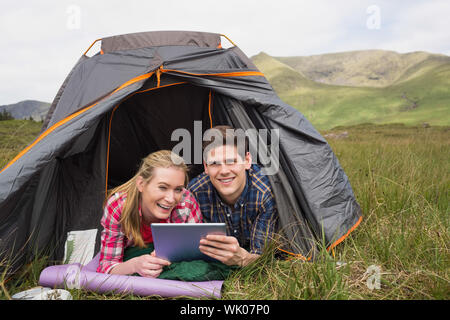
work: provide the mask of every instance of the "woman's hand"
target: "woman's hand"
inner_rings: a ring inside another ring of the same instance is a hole
[[[155,278],[159,276],[162,271],[164,266],[167,266],[171,264],[170,262],[164,259],[156,257],[154,250],[151,254],[145,254],[134,258],[130,260],[133,264],[132,268],[134,273],[138,273],[140,275],[144,277],[150,277]]]

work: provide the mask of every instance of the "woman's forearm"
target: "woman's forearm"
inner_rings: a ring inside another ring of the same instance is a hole
[[[131,259],[124,262],[120,263],[114,266],[109,272],[111,274],[120,274],[124,275],[131,274],[135,273],[135,269],[133,259]]]

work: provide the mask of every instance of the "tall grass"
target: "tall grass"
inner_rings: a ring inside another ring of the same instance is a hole
[[[401,125],[376,125],[367,124],[350,127],[341,127],[329,130],[336,133],[348,131],[348,138],[328,140],[349,178],[358,201],[363,211],[363,221],[357,229],[331,253],[322,249],[314,263],[293,259],[284,260],[277,257],[276,244],[272,244],[256,262],[235,272],[224,282],[222,299],[450,299],[449,255],[449,247],[450,133],[450,127],[409,127]],[[44,256],[23,268],[14,278],[0,277],[0,299],[7,299],[14,293],[37,285],[38,275],[47,262]],[[75,299],[154,299],[158,297],[141,297],[118,295],[102,295],[81,290],[70,290]],[[374,268],[379,271],[380,287],[373,286]]]
[[[223,298],[246,299],[448,299],[450,295],[449,268],[449,201],[450,179],[449,157],[450,151],[450,128],[438,128],[408,127],[401,125],[389,125],[381,126],[367,124],[358,126],[335,128],[332,132],[348,131],[348,137],[329,141],[352,184],[356,197],[362,208],[364,218],[362,224],[332,254],[322,249],[319,260],[314,263],[305,263],[299,260],[282,261],[274,259],[273,252],[267,252],[261,260],[235,274],[226,284],[227,290]],[[380,285],[379,290],[370,285],[372,265],[380,270]]]

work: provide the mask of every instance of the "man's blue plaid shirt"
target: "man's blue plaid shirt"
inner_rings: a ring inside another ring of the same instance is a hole
[[[276,229],[278,220],[278,215],[274,198],[269,180],[266,176],[262,174],[260,169],[257,165],[253,165],[247,172],[247,177],[246,186],[233,208],[224,203],[213,186],[208,175],[203,173],[196,177],[189,183],[188,188],[195,196],[199,205],[205,222],[225,222],[227,226],[227,235],[236,237],[238,239],[240,246],[246,249],[251,253],[261,254],[263,250],[265,242],[271,240]]]

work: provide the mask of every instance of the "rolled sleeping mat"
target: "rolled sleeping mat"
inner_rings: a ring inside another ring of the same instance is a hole
[[[130,294],[142,296],[158,295],[164,297],[172,297],[185,296],[203,298],[220,298],[223,280],[211,281],[191,282],[134,276],[105,274],[96,272],[100,255],[96,255],[86,266],[79,264],[71,264],[51,266],[44,269],[40,274],[39,285],[54,288],[84,289],[100,293],[107,293]]]

